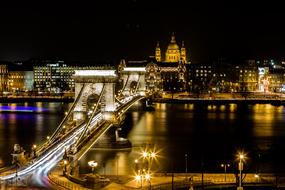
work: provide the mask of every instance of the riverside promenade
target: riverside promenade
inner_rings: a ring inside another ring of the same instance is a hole
[[[68,96],[0,96],[0,103],[9,103],[9,102],[14,103],[21,102],[19,103],[26,102],[72,102],[74,101],[74,97]]]
[[[63,174],[62,167],[56,167],[50,172],[48,177],[51,184],[54,189],[66,189],[85,190],[90,189],[115,190],[155,189],[165,190],[170,189],[181,189],[185,188],[189,189],[191,187],[194,189],[201,189],[202,186],[207,187],[235,187],[237,183],[235,174],[231,173],[223,174],[225,173],[203,173],[205,174],[197,173],[159,173],[153,174],[149,180],[144,179],[142,180],[136,180],[134,176],[120,175],[111,175],[101,176],[105,179],[109,179],[108,181],[100,182],[91,185],[86,183],[77,183],[73,180],[67,179]],[[276,177],[272,174],[261,174],[258,176],[252,173],[248,173],[243,175],[243,184],[250,186],[266,186],[271,187],[275,186],[276,182]],[[98,174],[87,174],[79,176],[83,182],[87,177],[93,177],[98,178]],[[283,182],[279,179],[278,187],[285,187],[285,183],[280,183]]]
[[[171,92],[163,92],[160,98],[154,98],[154,101],[159,102],[167,102],[171,103],[184,102],[190,102],[188,103],[200,101],[205,102],[223,102],[229,103],[234,102],[240,102],[242,101],[250,103],[250,102],[257,103],[280,102],[285,103],[285,93],[277,93],[269,92],[265,93],[259,92],[235,93],[202,93],[198,94],[185,92],[169,93]],[[0,95],[0,102],[6,103],[9,102],[39,102],[43,101],[52,102],[74,102],[74,93],[58,95],[12,95],[6,96]]]

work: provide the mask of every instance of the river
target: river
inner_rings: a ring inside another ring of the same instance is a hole
[[[142,163],[141,152],[146,145],[155,149],[158,156],[152,161],[151,170],[155,172],[185,172],[187,167],[187,172],[225,172],[221,164],[230,164],[226,171],[236,171],[236,155],[239,150],[243,150],[247,154],[244,169],[251,172],[285,172],[284,156],[285,146],[285,111],[284,106],[276,106],[269,104],[236,104],[214,105],[196,103],[192,104],[174,104],[158,103],[154,104],[155,111],[144,111],[139,103],[127,112],[125,121],[120,132],[121,137],[128,138],[133,145],[133,149],[113,150],[91,149],[80,161],[81,172],[91,172],[87,162],[93,159],[99,163],[96,171],[102,174],[133,174],[136,167]],[[0,157],[2,165],[10,164],[12,151],[14,143],[20,143],[28,152],[33,144],[38,144],[46,139],[46,136],[51,135],[63,117],[68,104],[58,103],[28,103],[24,104],[8,104],[15,106],[30,106],[44,108],[49,110],[37,113],[15,112],[0,112]],[[138,165],[134,164],[135,158],[139,161]]]

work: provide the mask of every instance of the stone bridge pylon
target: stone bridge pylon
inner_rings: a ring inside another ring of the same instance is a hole
[[[104,113],[111,112],[115,110],[115,85],[117,81],[117,77],[116,70],[76,70],[73,76],[75,83],[75,96],[76,98],[80,92],[81,94],[77,103],[74,108],[73,115],[74,120],[84,120],[90,113],[97,104],[98,110]]]

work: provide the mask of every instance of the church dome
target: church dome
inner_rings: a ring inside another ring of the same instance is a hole
[[[167,50],[179,50],[179,47],[176,42],[174,34],[172,34],[171,39],[171,41],[168,46]]]

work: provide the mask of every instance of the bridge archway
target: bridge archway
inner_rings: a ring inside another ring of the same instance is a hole
[[[122,85],[121,93],[126,96],[127,96],[131,95],[135,93],[139,93],[143,95],[145,94],[146,87],[145,82],[145,67],[124,67],[119,70],[120,78]]]
[[[79,93],[83,87],[83,90],[76,105],[74,109],[73,116],[75,120],[81,120],[86,118],[89,112],[94,104],[98,104],[97,110],[104,112],[111,112],[115,110],[115,96],[114,98],[115,90],[115,84],[117,80],[116,70],[76,70],[73,76],[75,83],[75,98]]]

